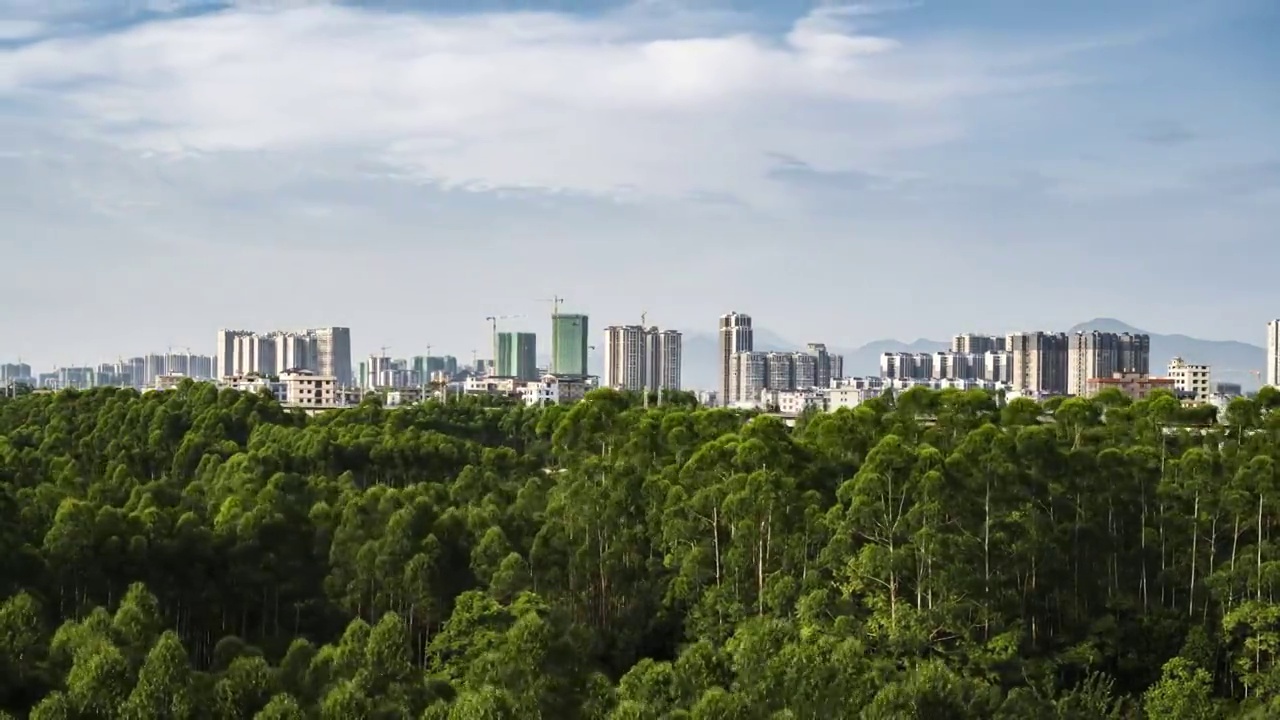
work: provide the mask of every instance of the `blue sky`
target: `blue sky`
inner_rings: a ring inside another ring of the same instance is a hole
[[[723,0],[413,2],[0,0],[0,213],[6,282],[0,285],[0,362],[19,356],[43,365],[95,362],[174,346],[210,352],[217,327],[278,328],[349,324],[358,354],[386,345],[398,356],[442,348],[462,356],[487,343],[486,315],[526,315],[509,328],[547,332],[545,298],[557,293],[598,326],[648,319],[689,332],[714,330],[716,316],[734,308],[788,339],[851,346],[879,338],[944,338],[956,332],[1062,328],[1096,316],[1112,316],[1153,331],[1262,342],[1265,320],[1280,315],[1280,85],[1280,4],[1266,0],[947,0],[861,3]]]

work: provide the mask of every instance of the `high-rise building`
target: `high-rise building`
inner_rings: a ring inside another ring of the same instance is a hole
[[[1280,319],[1275,319],[1267,323],[1266,365],[1264,378],[1267,385],[1280,388]]]
[[[1143,334],[1120,333],[1117,337],[1117,349],[1116,372],[1146,375],[1150,374],[1150,335]]]
[[[1006,339],[1006,346],[1011,355],[1011,384],[1015,390],[1035,394],[1065,394],[1068,386],[1068,340],[1065,333],[1034,332],[1010,333]]]
[[[251,330],[218,330],[216,360],[213,375],[217,378],[254,373],[266,376],[275,376],[287,370],[300,369],[322,376],[335,377],[340,385],[350,385],[354,380],[351,357],[350,332],[348,328],[328,327],[297,332],[275,332],[259,335]]]
[[[768,387],[769,353],[764,352],[746,351],[731,354],[730,367],[731,399],[721,404],[727,406],[741,402],[755,402],[760,400],[761,392]]]
[[[611,388],[635,391],[676,390],[680,389],[682,334],[672,330],[661,331],[656,327],[645,327],[638,325],[610,326],[605,329],[605,353],[603,385]]]
[[[307,334],[315,336],[316,366],[313,370],[317,375],[335,378],[340,386],[350,386],[354,379],[351,350],[350,329],[345,327],[327,327],[309,330]]]
[[[733,378],[732,357],[738,353],[751,352],[753,348],[753,333],[751,316],[734,311],[721,316],[719,320],[718,337],[719,341],[718,356],[720,367],[718,368],[719,398],[721,405],[728,406],[740,400],[737,392],[739,383],[735,382]]]
[[[244,330],[218,329],[217,334],[217,343],[215,355],[215,377],[219,379],[239,375],[247,374],[254,371],[254,358],[251,357],[253,348],[247,340],[255,335],[252,331]],[[140,374],[145,372],[145,359],[139,369]],[[139,381],[142,376],[138,374]]]
[[[1095,378],[1110,379],[1117,373],[1144,375],[1149,374],[1150,364],[1149,335],[1120,334],[1096,331],[1086,332],[1077,332],[1068,338],[1068,379],[1066,392],[1070,395],[1082,396],[1086,394],[1088,381]]]
[[[659,359],[659,366],[656,381],[657,388],[664,390],[680,390],[682,379],[682,335],[679,331],[671,330],[663,330],[656,334],[656,339],[659,350],[657,354]]]
[[[649,359],[646,347],[647,331],[639,325],[611,326],[604,329],[605,338],[604,369],[602,380],[602,386],[619,390],[638,391],[647,386],[646,379]]]
[[[274,345],[274,374],[284,373],[289,370],[302,369],[318,373],[319,365],[318,348],[318,336],[309,332],[274,332],[267,335]]]
[[[981,354],[989,352],[1002,352],[1006,350],[1007,338],[1001,337],[971,333],[962,333],[953,337],[951,351],[955,353],[970,354]]]
[[[587,375],[589,336],[588,316],[584,314],[569,314],[557,313],[552,315],[551,375],[582,377]]]
[[[538,380],[536,341],[536,334],[527,332],[503,332],[498,334],[497,341],[496,376],[501,377],[510,377],[522,380]]]
[[[15,363],[0,364],[0,384],[7,384],[13,382],[20,382],[29,383],[32,379],[32,370],[29,364],[19,362]]]

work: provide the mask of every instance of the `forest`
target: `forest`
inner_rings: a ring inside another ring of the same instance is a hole
[[[176,390],[144,393],[108,388],[0,398],[0,718],[56,719],[249,718],[520,720],[1173,719],[1280,718],[1280,392],[1237,399],[1218,417],[1162,393],[1136,403],[1112,392],[1094,399],[1004,400],[985,393],[915,389],[836,412],[806,415],[792,429],[772,415],[700,407],[686,394],[655,403],[604,389],[571,406],[526,407],[470,397],[390,409],[376,402],[307,417],[260,396],[188,381]]]

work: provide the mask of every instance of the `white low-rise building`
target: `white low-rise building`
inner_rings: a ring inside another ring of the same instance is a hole
[[[157,391],[165,391],[175,389],[180,385],[182,381],[187,379],[186,375],[176,373],[172,374],[167,374],[157,375],[154,380],[153,389]]]
[[[526,405],[533,406],[547,404],[568,404],[582,400],[590,387],[590,383],[584,378],[558,376],[547,374],[537,381],[521,383],[518,391]]]
[[[1180,357],[1175,357],[1168,365],[1167,374],[1168,378],[1173,380],[1178,393],[1182,397],[1193,402],[1200,403],[1208,402],[1211,394],[1211,379],[1210,366],[1206,364],[1189,364]]]
[[[242,392],[251,393],[257,393],[265,390],[271,393],[282,405],[286,399],[286,391],[283,383],[261,375],[250,373],[250,374],[226,376],[217,381],[218,387],[231,389]]]
[[[771,390],[767,389],[762,391],[760,405],[766,408],[776,408],[777,412],[786,416],[797,416],[809,411],[816,411],[821,412],[827,410],[828,394],[828,389],[811,388],[803,390]]]
[[[463,390],[466,394],[481,395],[487,394],[496,395],[513,395],[521,393],[522,389],[527,383],[512,377],[471,376],[466,379],[463,386]]]

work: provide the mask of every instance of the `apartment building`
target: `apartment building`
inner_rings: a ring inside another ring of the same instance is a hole
[[[338,383],[336,377],[320,375],[307,370],[299,370],[280,373],[279,380],[284,389],[284,399],[282,403],[286,407],[310,410],[332,409],[338,407]]]
[[[935,372],[935,353],[923,353],[887,352],[882,355],[880,362],[880,377],[888,379],[901,379],[905,378],[924,379],[933,377]]]
[[[29,364],[18,362],[20,363],[10,363],[0,364],[0,385],[6,385],[10,383],[30,383],[32,380],[32,369]]]
[[[626,326],[609,326],[604,329],[605,338],[604,367],[602,381],[604,387],[621,390],[638,391],[646,386],[646,378],[649,361],[646,350],[646,329],[638,324]]]
[[[1265,383],[1270,386],[1280,388],[1280,319],[1274,319],[1267,323],[1266,364],[1264,376]]]
[[[1211,374],[1209,365],[1188,363],[1180,357],[1175,357],[1169,364],[1167,370],[1167,377],[1174,381],[1174,387],[1181,397],[1199,403],[1208,402],[1211,395]]]
[[[718,390],[720,403],[727,408],[740,400],[737,390],[739,385],[736,379],[733,357],[738,353],[751,353],[754,348],[752,322],[750,315],[733,311],[719,317],[718,336],[718,356],[719,362],[718,375],[719,385]]]
[[[278,331],[262,334],[247,330],[218,329],[213,377],[220,378],[251,374],[276,376],[287,370],[307,370],[324,377],[335,377],[338,383],[345,386],[354,382],[349,327],[326,327],[295,332]]]
[[[1163,389],[1173,392],[1177,391],[1175,379],[1169,378],[1152,377],[1147,373],[1124,372],[1116,372],[1110,377],[1091,377],[1086,381],[1083,396],[1088,397],[1094,397],[1104,390],[1113,389],[1134,400],[1146,399],[1154,390]]]
[[[512,377],[522,380],[537,380],[540,376],[537,366],[536,334],[527,332],[501,332],[497,337],[496,374],[501,377]]]
[[[1068,339],[1065,333],[1053,333],[1034,331],[1013,333],[1006,336],[1006,348],[1011,354],[1010,384],[1017,392],[1028,395],[1061,395],[1067,393],[1068,381]]]
[[[650,378],[656,378],[656,387],[665,390],[680,390],[682,386],[682,361],[683,337],[681,332],[674,330],[662,330],[650,338],[651,345],[656,345],[657,349],[655,355],[657,363],[657,374],[651,372]],[[649,387],[655,386],[652,379]]]
[[[731,356],[730,369],[730,401],[724,404],[730,406],[741,403],[755,403],[759,401],[762,391],[768,387],[768,353],[751,351],[735,353]]]
[[[795,388],[794,375],[795,368],[793,354],[781,352],[772,352],[767,354],[766,373],[766,379],[764,387],[779,390],[791,390]]]
[[[954,336],[952,340],[951,352],[969,355],[976,355],[991,352],[1003,353],[1007,350],[1005,337],[970,333],[963,333]]]
[[[663,331],[656,327],[645,327],[638,325],[612,326],[605,328],[605,364],[602,386],[623,390],[637,391],[680,390],[682,353],[682,334],[673,330]]]
[[[1134,375],[1148,375],[1150,370],[1150,342],[1149,335],[1092,331],[1075,333],[1068,338],[1068,374],[1067,393],[1071,395],[1086,395],[1088,381],[1093,378],[1112,379],[1115,374]]]

